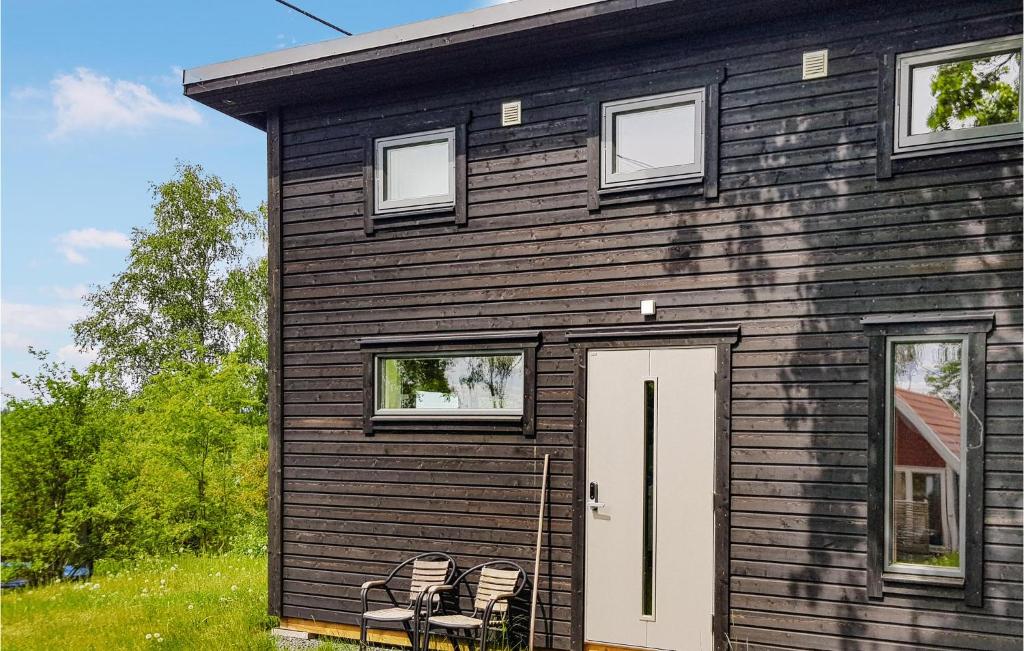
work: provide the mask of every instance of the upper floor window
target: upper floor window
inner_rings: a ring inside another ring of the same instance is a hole
[[[601,187],[606,188],[654,183],[677,180],[703,178],[704,154],[703,150],[705,89],[694,89],[685,91],[603,103],[601,107]]]
[[[981,144],[1016,137],[1021,134],[1021,36],[1002,38],[901,54],[896,57],[895,153],[942,148],[957,145]]]
[[[437,130],[376,139],[374,143],[374,213],[380,214],[454,207],[456,194],[455,155],[455,128]]]

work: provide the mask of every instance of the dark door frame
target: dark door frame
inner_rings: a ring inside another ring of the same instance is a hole
[[[572,551],[571,644],[572,651],[584,651],[585,640],[584,617],[585,546],[583,542],[586,523],[586,397],[588,352],[592,349],[667,348],[680,347],[717,347],[716,392],[716,427],[714,509],[714,545],[715,579],[712,633],[716,651],[724,651],[727,647],[729,600],[730,486],[731,352],[740,335],[740,326],[732,323],[682,326],[638,326],[613,329],[581,329],[567,332],[566,337],[574,352],[574,379],[573,524],[574,542]]]

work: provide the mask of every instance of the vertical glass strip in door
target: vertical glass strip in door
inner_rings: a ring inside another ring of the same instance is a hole
[[[642,617],[654,617],[654,599],[655,493],[655,431],[656,409],[656,382],[652,380],[644,380],[644,428],[643,499],[643,536],[642,559]]]

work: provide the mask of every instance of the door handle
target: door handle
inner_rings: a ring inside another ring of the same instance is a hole
[[[598,501],[598,483],[592,481],[589,485],[589,499],[587,503],[588,508],[595,511],[600,508],[605,507],[604,503]]]

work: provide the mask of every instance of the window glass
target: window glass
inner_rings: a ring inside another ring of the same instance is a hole
[[[889,499],[890,563],[957,570],[961,567],[963,496],[960,490],[963,452],[963,429],[961,421],[961,405],[965,402],[962,364],[964,349],[963,340],[942,341],[909,341],[892,343],[890,351],[891,374],[890,413],[890,484]]]
[[[705,91],[700,88],[658,95],[604,102],[601,108],[601,186],[607,188],[638,185],[686,179],[700,179],[703,174],[703,130]]]
[[[613,173],[632,172],[672,166],[692,164],[694,160],[694,146],[695,108],[693,103],[619,112],[614,115],[613,156]]]
[[[1021,52],[1017,50],[959,60],[915,66],[911,68],[910,114],[910,131],[912,135],[1018,122],[1020,121]]]
[[[418,411],[429,410],[522,413],[524,392],[524,357],[521,352],[503,353],[491,354],[377,357],[377,411],[405,410]]]
[[[403,200],[447,195],[449,191],[449,145],[447,139],[443,138],[435,141],[395,146],[385,148],[384,175],[384,201]]]
[[[642,586],[641,615],[647,617],[654,616],[655,588],[654,584],[655,526],[655,454],[656,382],[647,379],[644,383],[644,459],[643,482],[644,487],[642,508],[643,514]]]
[[[448,128],[439,130],[379,138],[374,141],[374,214],[383,214],[434,209],[449,209],[455,206],[455,148],[456,128]]]

